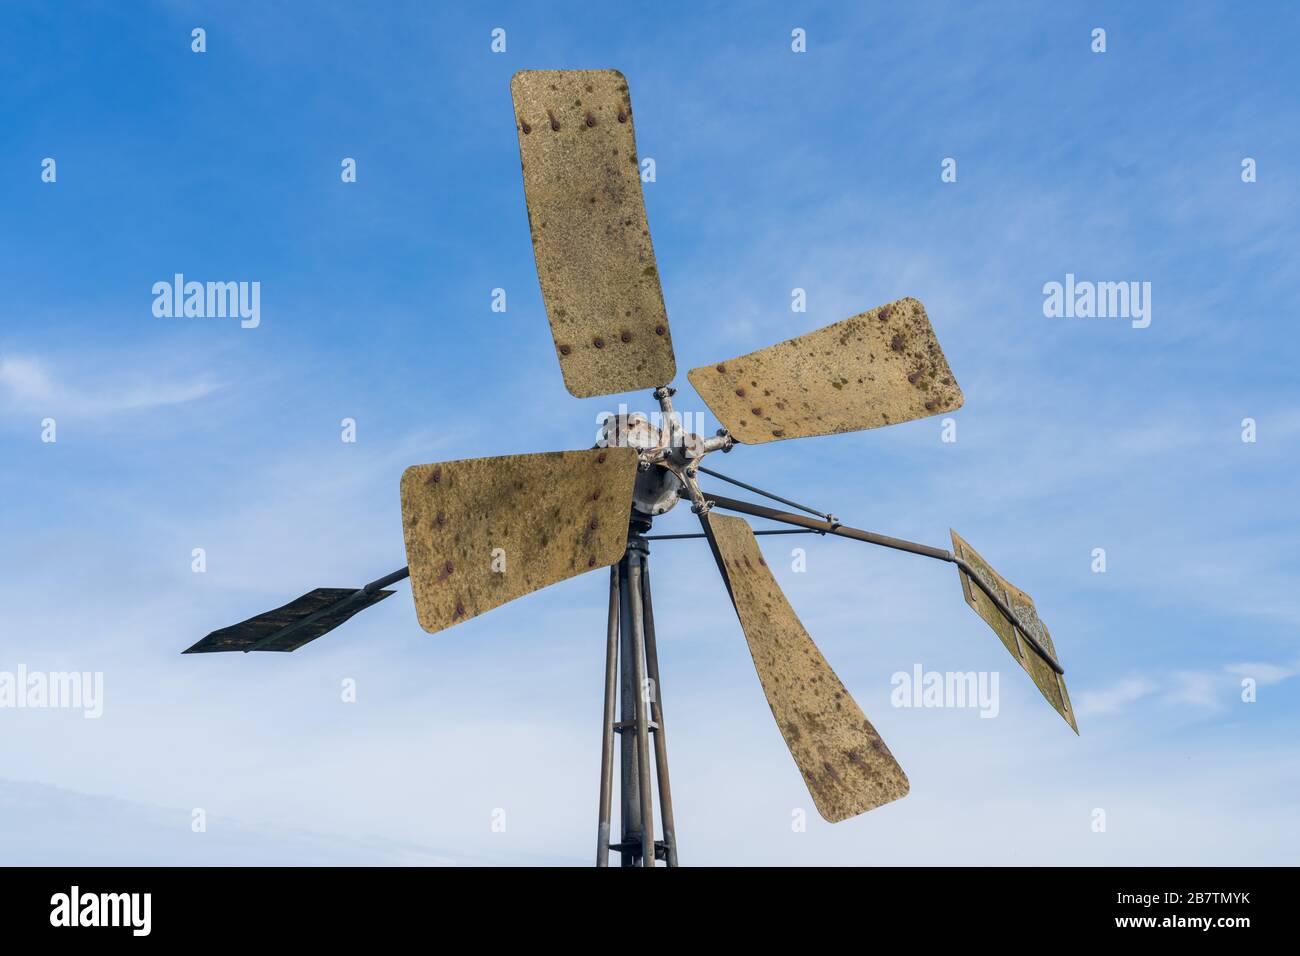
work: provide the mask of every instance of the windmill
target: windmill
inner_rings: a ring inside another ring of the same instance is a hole
[[[966,603],[989,625],[1053,708],[1078,732],[1053,642],[1030,597],[1003,578],[955,531],[950,551],[845,526],[836,518],[704,467],[706,455],[748,445],[882,427],[955,410],[964,400],[922,304],[908,297],[755,352],[690,370],[687,378],[723,427],[710,437],[687,433],[673,407],[675,358],[644,206],[628,83],[618,71],[519,71],[511,84],[534,257],[559,364],[567,390],[579,399],[651,388],[660,412],[609,416],[596,448],[412,465],[401,477],[401,502],[407,566],[358,589],[318,588],[286,605],[208,635],[184,652],[294,651],[394,593],[388,586],[409,576],[419,624],[432,634],[557,582],[597,569],[610,568],[596,864],[606,866],[612,849],[624,865],[678,864],[649,570],[649,541],[689,537],[706,539],[739,620],[773,716],[821,816],[835,823],[905,796],[909,782],[900,766],[804,629],[762,557],[757,535],[800,533],[834,535],[955,564]],[[680,502],[687,502],[702,526],[698,533],[650,536],[653,520]],[[727,482],[784,506],[777,508],[702,490],[701,475]],[[620,833],[616,842],[611,831],[616,739],[619,753]],[[756,531],[737,514],[771,520],[788,528]],[[660,838],[655,838],[655,789],[660,813]]]

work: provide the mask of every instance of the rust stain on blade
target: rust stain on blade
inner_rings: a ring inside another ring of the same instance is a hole
[[[902,768],[808,635],[768,568],[750,526],[744,519],[707,513],[701,519],[740,620],[763,689],[778,726],[821,815],[830,822],[838,822],[905,796],[910,786]]]
[[[615,70],[516,72],[511,84],[532,242],[542,293],[566,387],[576,397],[589,397],[669,384],[676,369],[660,281],[646,217],[627,81]]]
[[[638,454],[631,448],[598,449],[482,458],[413,466],[406,470],[400,482],[403,526],[413,596],[420,624],[427,632],[436,632],[561,580],[618,562],[625,549]]]
[[[1042,695],[1078,735],[1078,728],[1064,680],[1021,634],[1028,632],[1059,662],[1059,656],[1047,628],[1038,616],[1032,598],[1000,575],[954,530],[950,530],[955,555],[966,561],[985,584],[1000,594],[1003,600],[1017,615],[1020,633],[964,570],[958,568],[963,593],[967,603],[994,631],[1012,656],[1031,677]]]
[[[961,406],[963,398],[922,304],[914,298],[904,298],[834,324],[741,357],[690,370],[687,377],[709,408],[738,441],[751,444],[876,428],[951,411]]]

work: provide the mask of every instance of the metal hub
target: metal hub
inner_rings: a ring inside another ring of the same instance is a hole
[[[704,456],[713,451],[729,452],[735,443],[726,429],[719,429],[715,436],[707,438],[683,430],[680,417],[673,409],[672,399],[676,389],[664,385],[653,393],[660,407],[658,422],[639,412],[612,414],[603,421],[598,447],[630,447],[638,451],[639,471],[634,488],[633,511],[652,518],[670,511],[682,497],[688,498],[697,513],[708,508],[696,481],[697,467]]]
[[[676,474],[661,465],[655,464],[640,471],[637,476],[633,493],[633,510],[639,514],[653,517],[666,513],[677,504],[684,486]]]

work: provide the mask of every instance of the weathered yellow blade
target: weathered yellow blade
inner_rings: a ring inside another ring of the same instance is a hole
[[[959,566],[959,576],[967,603],[994,631],[1011,654],[1030,676],[1046,700],[1066,721],[1075,732],[1079,732],[1064,680],[1033,646],[1035,640],[1059,663],[1059,659],[1047,628],[1039,618],[1032,598],[1002,577],[954,530],[950,529],[955,555],[967,563],[971,569],[989,588],[997,593],[1018,619],[1014,623],[1002,613],[984,591]],[[1033,636],[1033,641],[1024,639],[1026,633]]]
[[[708,512],[700,517],[744,631],[763,690],[779,728],[822,817],[835,823],[905,796],[910,786],[902,769],[808,635],[766,565],[749,524],[743,519]]]
[[[738,441],[751,444],[868,429],[947,412],[962,406],[963,397],[920,301],[904,298],[826,327],[737,358],[690,370],[688,378],[706,404]]]
[[[613,70],[516,72],[511,84],[531,234],[540,285],[566,387],[577,398],[667,385],[674,377],[676,368],[660,281],[645,212],[628,87],[623,74]]]
[[[409,467],[400,480],[403,526],[413,596],[420,625],[431,634],[532,592],[576,575],[617,562],[625,551],[638,454],[631,448],[597,449],[472,459]]]

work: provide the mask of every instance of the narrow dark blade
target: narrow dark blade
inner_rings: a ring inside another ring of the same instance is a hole
[[[360,589],[318,588],[281,607],[211,633],[183,652],[187,654],[250,650],[290,652],[318,638],[344,623],[358,612],[396,593],[390,590],[377,590],[367,594],[359,594]]]

